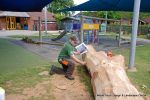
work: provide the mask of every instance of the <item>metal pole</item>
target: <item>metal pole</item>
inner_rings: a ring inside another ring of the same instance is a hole
[[[134,9],[133,18],[132,29],[131,44],[130,52],[129,65],[129,70],[136,70],[135,65],[135,60],[136,46],[137,33],[138,29],[138,22],[139,18],[140,6],[141,0],[134,0]]]
[[[42,42],[42,38],[41,31],[41,19],[42,18],[38,17],[39,25],[39,38],[40,44]]]
[[[47,7],[45,5],[45,9],[44,12],[45,10],[44,16],[45,14],[45,32],[47,35]]]

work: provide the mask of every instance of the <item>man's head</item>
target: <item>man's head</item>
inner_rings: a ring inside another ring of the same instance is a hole
[[[70,36],[69,40],[72,45],[75,46],[78,44],[78,41],[76,36],[72,35],[73,36]]]

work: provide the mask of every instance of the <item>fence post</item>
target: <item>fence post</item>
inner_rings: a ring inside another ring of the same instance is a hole
[[[120,19],[120,26],[118,39],[118,47],[120,47],[121,43],[121,36],[123,33],[122,28],[122,24]]]
[[[38,17],[39,25],[39,38],[40,44],[42,42],[42,38],[41,31],[41,19],[42,18]]]

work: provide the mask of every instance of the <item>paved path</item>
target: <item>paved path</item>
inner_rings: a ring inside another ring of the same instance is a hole
[[[9,31],[7,30],[5,31],[1,30],[0,33],[0,37],[3,37],[17,35],[28,35],[26,36],[32,35],[39,32],[36,31],[32,31],[24,30],[13,30]]]
[[[137,37],[137,41],[145,42],[146,43],[150,43],[150,39],[138,38]],[[126,39],[131,41],[131,38],[126,36],[122,36],[123,39]]]
[[[22,41],[14,39],[9,39],[11,42],[24,48],[27,50],[28,50],[44,58],[45,59],[49,60],[51,62],[56,62],[57,61],[57,57],[59,53],[61,48],[63,48],[61,46],[49,45],[45,45],[41,44],[43,45],[32,44],[26,43]]]
[[[16,39],[10,38],[7,36],[19,35],[23,35],[27,36],[34,35],[38,35],[38,31],[34,31],[22,30],[10,30],[12,31],[7,30],[5,31],[1,30],[0,33],[0,38],[5,38],[11,40],[9,41],[24,48],[27,50],[28,50],[44,58],[45,59],[49,60],[50,61],[57,61],[57,56],[59,52],[62,47],[53,45],[45,45],[29,44],[24,42]],[[48,33],[58,33],[58,31],[48,31]]]
[[[12,31],[6,30],[0,30],[0,37],[3,37],[17,35],[24,35],[28,36],[33,35],[40,35],[38,34],[39,32],[38,31],[34,31],[24,30],[10,30]],[[56,31],[48,31],[48,33],[58,33],[59,31],[60,30]],[[43,33],[45,32],[43,31],[42,31]]]

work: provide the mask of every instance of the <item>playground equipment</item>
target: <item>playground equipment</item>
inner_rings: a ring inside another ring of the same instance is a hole
[[[86,38],[87,43],[89,43],[91,41],[95,42],[96,40],[96,35],[99,30],[99,20],[98,20],[94,18],[87,18],[89,17],[85,18],[85,16],[83,20],[81,20],[82,18],[82,16],[77,16],[73,17],[67,17],[61,20],[62,21],[62,25],[60,26],[64,26],[61,28],[63,29],[67,32],[73,34],[75,33],[79,41],[80,40],[82,43],[83,41],[81,40],[85,37],[80,35],[83,35],[78,33],[83,29],[83,32],[86,32],[88,34]]]
[[[118,38],[118,45],[119,47],[122,42],[121,41],[121,31],[122,33],[121,26],[121,20],[108,19],[93,17],[80,15],[81,21],[81,35],[80,33],[81,38],[81,42],[83,42],[85,40],[84,37],[84,33],[86,32],[86,42],[87,44],[92,43],[98,43],[99,45],[100,41],[100,37],[104,36],[108,36],[108,34],[106,34],[106,29],[107,27],[105,23],[106,20],[110,22],[116,22],[120,23],[120,29],[117,31],[119,31]],[[91,22],[89,21],[87,20],[91,20]],[[106,40],[108,40],[107,37]],[[89,25],[86,24],[88,23]],[[94,25],[96,24],[97,26]],[[117,42],[115,39],[114,40]],[[88,29],[87,27],[88,25]]]
[[[99,27],[100,23],[99,25],[99,20],[93,18],[89,18],[84,16],[83,19],[84,23],[82,24],[83,26],[83,32],[87,32],[86,38],[86,42],[87,44],[91,42],[94,43],[97,41],[97,35],[99,31]]]
[[[57,38],[53,38],[50,40],[55,41],[61,39],[61,38],[67,34],[67,33],[68,32],[64,31],[60,33],[61,34],[56,37]]]
[[[66,34],[65,33],[61,33],[57,38],[51,40],[54,41],[58,40],[65,36],[67,40],[68,38],[68,33],[72,34],[76,34],[76,35],[78,39],[81,43],[83,42],[87,44],[91,43],[95,43],[100,44],[101,40],[102,42],[103,40],[100,39],[102,38],[104,39],[104,41],[109,41],[107,40],[111,39],[112,35],[110,35],[106,34],[106,26],[105,22],[106,20],[105,18],[89,17],[91,16],[76,15],[78,16],[71,17],[67,17],[61,20],[61,27],[62,25],[61,29],[63,29]],[[118,36],[116,33],[116,37],[118,37],[118,38],[116,41],[115,37],[113,41],[116,43],[118,39],[118,45],[119,47],[122,42],[121,41],[121,21],[119,20],[107,19],[107,21],[112,22],[119,22],[120,24],[120,28]],[[105,37],[107,38],[103,38],[104,37]]]
[[[57,37],[50,40],[54,41],[58,40],[65,36],[68,38],[68,33],[74,34],[75,32],[76,34],[76,36],[79,37],[80,25],[80,19],[78,19],[74,17],[67,17],[61,20],[61,26],[63,27],[61,27],[64,31]]]

